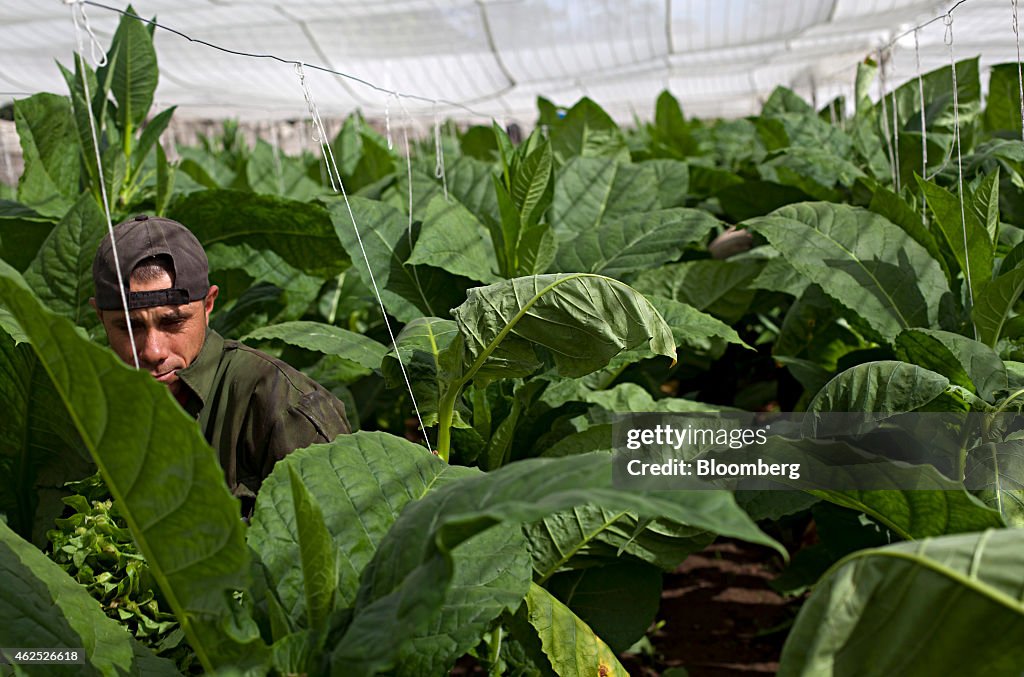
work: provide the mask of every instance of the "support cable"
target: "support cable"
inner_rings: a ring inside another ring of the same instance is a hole
[[[139,370],[140,364],[127,299],[112,222],[103,166],[98,142],[96,124],[92,109],[92,98],[83,55],[84,49],[81,27],[79,23],[79,17],[91,38],[91,52],[95,64],[99,67],[106,65],[106,57],[99,45],[98,41],[89,24],[83,0],[65,0],[65,4],[73,5],[71,9],[78,50],[77,54],[84,95],[84,102],[88,117],[93,149],[97,168],[97,175],[108,232],[111,239],[112,255],[127,329],[129,336],[134,367]]]
[[[432,447],[404,364],[398,346],[396,337],[393,330],[362,239],[360,231],[339,171],[317,106],[305,77],[302,63],[295,65],[295,70],[299,80],[316,133],[317,139],[331,178],[331,185],[335,192],[340,193],[344,201],[367,271],[372,288],[377,301],[406,386],[422,433],[428,449],[436,455],[437,453]]]

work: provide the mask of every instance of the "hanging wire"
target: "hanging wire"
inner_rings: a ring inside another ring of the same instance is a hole
[[[96,48],[98,42],[88,23],[83,2],[65,2],[73,5],[71,9],[78,48],[77,54],[84,95],[84,104],[87,112],[101,195],[108,232],[111,240],[112,255],[125,319],[130,341],[133,363],[136,369],[140,368],[139,359],[128,304],[111,216],[105,178],[97,136],[97,127],[92,108],[92,97],[89,86],[89,81],[83,56],[84,48],[79,18],[81,18],[93,44],[92,51],[94,62],[98,67],[106,64],[106,56],[100,51],[102,58],[96,59]]]
[[[339,171],[317,106],[313,98],[310,88],[306,80],[302,63],[294,65],[317,135],[324,161],[328,164],[328,172],[331,176],[331,187],[342,195],[363,258],[374,294],[382,312],[382,316],[406,386],[422,433],[428,449],[436,455],[436,451],[432,447],[406,370],[397,343],[396,337],[391,326],[361,235],[360,231]]]
[[[1011,0],[1013,14],[1012,15],[1012,27],[1015,37],[1017,61],[1018,78],[1022,127],[1021,131],[1022,137],[1024,141],[1024,75],[1022,75],[1019,29],[1018,18],[1018,0]]]
[[[890,133],[886,100],[887,87],[884,54],[882,50],[877,52],[879,71],[879,79],[881,91],[880,102],[882,110],[881,121],[882,131],[886,141],[887,152],[890,164],[892,182],[898,193],[898,172],[897,161],[894,151],[892,137]]]
[[[953,45],[953,19],[952,14],[948,13],[945,20],[946,30],[944,40],[949,49],[951,67],[953,91],[953,102],[955,133],[955,141],[957,156],[958,193],[960,204],[964,251],[964,272],[967,285],[968,297],[971,309],[974,305],[973,291],[971,277],[967,231],[963,189],[963,178],[959,116],[958,89],[955,59]],[[972,322],[976,339],[977,337],[977,329]]]
[[[922,133],[922,177],[927,177],[927,140],[926,113],[922,72],[920,58],[920,52],[918,36],[918,29],[913,32],[919,97],[921,135]],[[922,209],[922,217],[924,212]]]
[[[393,142],[391,129],[390,106],[390,99],[393,93],[385,97],[385,107],[384,111],[385,119],[385,124],[387,147],[389,151],[393,149]]]
[[[892,107],[892,122],[893,142],[895,189],[896,194],[901,192],[901,168],[899,148],[899,132],[898,103],[896,97],[896,87],[891,91]],[[894,51],[890,50],[888,53],[888,58],[891,63],[894,63]]]
[[[225,53],[252,58],[267,59],[294,66],[321,71],[355,82],[385,94],[394,93],[399,97],[435,105],[440,104],[462,110],[472,115],[489,119],[489,115],[475,110],[465,104],[454,101],[408,93],[394,92],[390,89],[354,75],[326,67],[308,63],[267,53],[251,53],[227,48],[205,40],[193,37],[183,32],[130,12],[92,0],[64,0],[65,4],[71,2],[90,5],[120,14],[172,33],[187,40]],[[493,94],[494,96],[501,95],[504,91]]]
[[[442,180],[445,202],[449,202],[449,196],[446,177],[443,145],[441,135],[441,126],[439,116],[435,108],[433,113],[435,149],[435,177]]]
[[[403,135],[403,140],[406,162],[406,171],[408,187],[408,207],[407,240],[411,253],[413,246],[412,234],[413,230],[413,180],[411,154],[408,131],[413,121],[412,117],[409,113],[401,99],[399,97],[398,101],[405,117],[402,131]],[[411,269],[418,288],[420,287],[417,267],[412,265]]]

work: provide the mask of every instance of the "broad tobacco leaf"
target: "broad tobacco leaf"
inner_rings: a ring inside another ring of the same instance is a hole
[[[837,564],[815,588],[809,600],[804,604],[784,647],[779,672],[781,676],[816,674],[897,674],[912,677],[940,674],[1016,674],[1024,663],[1024,645],[1018,640],[1024,633],[1024,603],[1019,592],[1024,588],[1024,570],[1019,565],[1020,552],[1024,551],[1024,531],[1016,528],[948,536],[858,551]]]
[[[78,134],[68,98],[46,93],[40,93],[15,102],[14,115],[25,164],[25,168],[18,185],[18,200],[43,216],[60,218],[73,203],[79,193],[80,164],[78,148]]]
[[[675,359],[675,341],[663,318],[646,299],[630,287],[610,278],[589,274],[549,274],[514,279],[470,290],[468,301],[452,311],[463,339],[461,359],[466,375],[523,376],[531,373],[540,365],[534,353],[534,345],[548,349],[559,375],[581,376],[600,368],[621,351],[645,345],[654,353]]]
[[[465,290],[474,283],[470,280],[429,265],[409,265],[407,261],[416,244],[420,231],[419,226],[412,224],[408,215],[385,203],[358,197],[350,197],[347,204],[341,200],[332,201],[328,210],[337,237],[351,257],[353,267],[359,274],[366,286],[372,289],[375,284],[388,311],[405,323],[422,316],[445,317],[450,309],[465,300]]]
[[[291,321],[260,328],[243,337],[243,341],[254,341],[274,339],[309,350],[345,358],[367,369],[379,369],[388,350],[386,346],[364,335],[320,322],[308,321]]]
[[[940,265],[902,229],[880,216],[849,205],[817,202],[785,206],[765,217],[755,218],[744,223],[748,228],[766,237],[798,271],[817,284],[831,297],[861,319],[884,339],[891,342],[901,330],[913,327],[938,327],[940,305],[950,293],[948,284]]]
[[[534,521],[556,511],[588,503],[614,510],[629,510],[769,545],[776,545],[762,534],[726,492],[694,492],[677,494],[672,500],[611,489],[611,457],[606,454],[589,454],[558,459],[531,459],[510,464],[489,473],[475,473],[427,494],[423,499],[407,505],[378,548],[361,581],[352,623],[331,657],[332,665],[353,675],[365,675],[394,666],[407,634],[428,625],[440,609],[458,561],[454,556],[456,546],[500,523],[517,524]],[[524,595],[529,576],[516,582]]]
[[[613,652],[603,640],[585,623],[565,605],[543,588],[532,583],[526,599],[529,622],[538,633],[543,649],[555,672],[561,677],[588,677],[594,675],[605,677],[619,677],[627,674]]]
[[[0,407],[5,413],[5,421],[0,431],[0,510],[9,526],[23,538],[41,548],[47,545],[46,532],[65,507],[60,498],[68,493],[63,487],[65,482],[82,479],[95,471],[70,418],[56,414],[64,409],[48,375],[28,343],[15,344],[15,340],[0,331]]]
[[[349,260],[334,231],[329,214],[325,208],[313,203],[304,203],[268,195],[260,195],[228,190],[208,190],[191,194],[176,203],[168,216],[188,226],[205,247],[218,243],[230,244],[245,244],[257,250],[271,250],[292,266],[310,275],[323,278],[334,277],[349,266]]]
[[[207,669],[226,664],[255,665],[264,661],[257,629],[232,599],[232,592],[248,589],[249,553],[244,543],[238,501],[229,494],[217,459],[191,418],[175,402],[169,391],[146,374],[126,366],[112,352],[84,340],[69,321],[46,311],[11,267],[0,261],[0,298],[23,328],[63,407],[52,414],[67,416],[101,472],[158,584],[180,621],[189,642]],[[221,629],[228,624],[236,628],[230,635]]]
[[[88,328],[97,326],[99,321],[88,300],[93,294],[92,264],[99,244],[107,231],[106,219],[91,194],[85,193],[77,201],[44,241],[38,253],[25,272],[24,277],[40,299],[52,310],[69,319],[77,325]]]
[[[687,248],[697,244],[703,244],[710,232],[721,223],[710,214],[702,210],[677,208],[630,215],[601,223],[595,228],[582,232],[574,239],[560,242],[555,269],[561,272],[588,272],[624,280],[640,271],[678,259]]]

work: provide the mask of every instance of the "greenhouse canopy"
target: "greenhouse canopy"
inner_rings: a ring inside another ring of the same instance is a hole
[[[311,0],[299,3],[282,0],[136,0],[136,15],[160,22],[155,34],[160,70],[156,107],[178,105],[177,118],[295,119],[308,113],[294,64],[231,53],[209,46],[308,64],[304,71],[314,100],[325,115],[344,115],[358,107],[373,117],[387,114],[429,120],[436,116],[465,120],[533,121],[538,94],[564,106],[588,95],[621,121],[649,118],[658,92],[667,88],[677,96],[688,116],[736,117],[755,113],[776,85],[786,85],[819,107],[852,90],[858,61],[882,59],[883,77],[874,83],[872,95],[951,61],[980,55],[982,68],[1018,59],[1013,2],[972,0],[942,3],[904,0],[633,0],[625,2],[552,0]],[[69,67],[80,35],[87,55],[105,52],[124,6],[86,2],[87,22],[76,35],[72,5],[58,1],[0,0],[0,104],[41,91],[67,92],[54,59]],[[315,66],[350,76],[328,74]]]

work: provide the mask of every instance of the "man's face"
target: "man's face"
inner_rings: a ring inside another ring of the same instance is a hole
[[[140,369],[148,371],[154,378],[168,386],[173,394],[179,395],[183,387],[176,373],[191,364],[199,354],[205,339],[208,321],[219,289],[214,285],[210,289],[205,299],[178,306],[160,306],[131,310],[130,315]],[[122,310],[96,310],[105,330],[110,346],[123,361],[133,365],[131,342],[124,314]],[[172,288],[171,276],[164,272],[162,276],[144,283],[131,278],[129,287],[131,292],[152,291]]]

